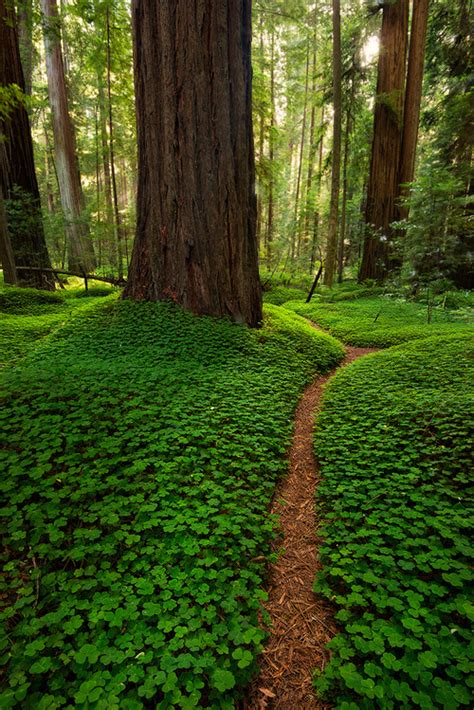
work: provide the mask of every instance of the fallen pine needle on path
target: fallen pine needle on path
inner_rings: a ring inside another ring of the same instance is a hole
[[[289,473],[277,488],[270,513],[279,515],[282,536],[274,544],[274,551],[285,550],[269,568],[268,599],[264,606],[271,619],[271,634],[260,660],[260,674],[251,685],[246,699],[241,706],[244,710],[285,709],[322,710],[329,706],[320,703],[315,695],[312,679],[315,670],[322,670],[328,661],[329,654],[325,647],[336,632],[333,609],[326,600],[317,596],[312,590],[319,564],[318,553],[320,542],[314,504],[315,494],[320,477],[313,450],[313,432],[315,419],[319,411],[324,386],[338,369],[369,353],[376,352],[373,348],[346,347],[346,356],[339,367],[314,381],[307,387],[296,410],[293,440],[289,455]]]

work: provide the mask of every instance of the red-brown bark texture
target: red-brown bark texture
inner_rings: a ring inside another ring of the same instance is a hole
[[[165,2],[158,3],[153,0],[135,0],[132,4],[139,167],[137,209],[137,230],[125,296],[137,300],[171,300],[198,314],[231,317],[234,321],[256,325],[261,321],[261,298],[257,261],[255,180],[251,110],[251,2],[247,0],[220,2],[208,0]]]
[[[402,135],[405,76],[408,35],[408,20],[409,0],[396,0],[384,5],[381,34],[375,109],[374,116],[374,129],[365,218],[367,230],[359,276],[360,282],[368,278],[382,280],[386,275],[390,265],[390,223],[395,219],[395,203],[398,193],[399,163]]]
[[[10,109],[3,114],[0,123],[0,196],[7,201],[6,217],[7,229],[5,225],[5,219],[1,218],[0,251],[4,267],[4,276],[7,283],[17,283],[24,286],[31,286],[48,290],[55,290],[54,282],[50,274],[22,269],[16,273],[17,267],[34,267],[51,268],[43,231],[39,191],[35,171],[31,133],[27,111],[20,95],[13,99]],[[20,57],[16,20],[12,2],[8,0],[0,0],[0,85],[4,87],[16,87],[24,92],[25,86]]]

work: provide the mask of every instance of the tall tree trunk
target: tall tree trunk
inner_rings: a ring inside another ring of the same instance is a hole
[[[344,140],[343,171],[342,201],[341,210],[341,222],[339,242],[338,261],[338,283],[342,283],[343,279],[344,255],[344,246],[346,231],[347,197],[347,175],[349,148],[351,125],[351,121],[350,108],[348,108],[346,118],[346,124]]]
[[[320,136],[319,143],[318,171],[317,174],[317,187],[318,197],[320,192],[322,179],[323,151],[324,143],[324,132],[325,110],[324,103],[321,110]],[[310,267],[310,273],[313,272],[315,263],[319,234],[319,223],[320,219],[319,206],[314,210],[313,223],[312,242],[311,246]]]
[[[366,230],[361,267],[359,273],[359,282],[369,278],[381,281],[386,276],[390,262],[390,244],[391,238],[390,225],[395,216],[395,202],[398,191],[399,162],[402,130],[402,119],[406,61],[409,0],[397,0],[384,4],[378,64],[378,71],[371,161],[365,217]]]
[[[316,120],[316,107],[315,103],[316,85],[316,71],[317,49],[317,7],[314,8],[314,28],[312,54],[312,65],[311,72],[312,76],[311,91],[311,106],[309,136],[309,149],[306,184],[306,202],[303,235],[307,240],[309,229],[309,220],[313,205],[311,197],[311,192],[314,170],[314,162],[317,148],[317,144],[315,140]]]
[[[274,30],[272,27],[271,40],[270,71],[270,94],[271,110],[269,136],[269,177],[268,200],[267,228],[266,231],[266,253],[268,265],[270,265],[272,254],[272,246],[274,226],[274,139],[275,117],[275,42]]]
[[[137,208],[137,230],[125,296],[134,299],[162,300],[170,299],[196,313],[231,317],[234,321],[256,326],[262,318],[256,235],[256,203],[254,189],[255,174],[251,114],[251,0],[221,3],[157,3],[153,0],[134,0],[132,5],[139,160],[139,178]]]
[[[332,164],[329,225],[324,278],[325,285],[332,287],[336,263],[339,205],[341,147],[341,108],[342,104],[341,89],[341,36],[340,13],[340,0],[334,0],[332,5],[333,33],[333,106],[334,110],[333,125]]]
[[[258,250],[259,256],[261,251],[262,226],[263,222],[263,211],[262,188],[263,190],[262,180],[259,181],[257,196],[257,216],[256,229]],[[260,107],[259,116],[258,146],[257,161],[257,165],[261,168],[263,159],[264,151],[265,123],[265,116],[263,107]],[[263,22],[263,15],[260,19],[259,37],[261,64],[260,69],[263,75],[264,69],[264,45]]]
[[[84,201],[77,158],[74,129],[69,113],[67,92],[61,47],[59,19],[57,11],[56,0],[40,0],[44,26],[44,39],[49,98],[51,107],[56,163],[61,203],[66,224],[69,270],[90,273],[95,267],[94,249],[84,212]]]
[[[423,72],[429,4],[429,0],[417,0],[413,5],[405,96],[403,128],[398,179],[399,183],[399,198],[408,197],[409,191],[404,185],[413,181],[418,133],[421,99],[423,83]],[[409,211],[407,206],[398,204],[396,216],[398,220],[407,218]]]
[[[301,134],[301,139],[298,166],[295,201],[294,222],[294,227],[296,238],[296,254],[299,258],[301,246],[301,231],[299,223],[299,208],[302,172],[306,131],[308,94],[309,80],[310,52],[310,46],[308,41],[307,48],[305,71],[305,88],[304,95],[303,116]]]
[[[13,106],[8,114],[0,122],[0,194],[8,224],[8,236],[5,230],[2,239],[2,255],[5,270],[4,274],[6,282],[49,290],[54,290],[55,286],[51,274],[21,269],[17,267],[51,268],[44,235],[39,192],[35,171],[32,141],[28,115],[23,103],[20,99]],[[0,0],[0,86],[5,87],[15,85],[23,91],[25,87],[21,63],[15,17],[12,4],[4,0]],[[15,207],[9,211],[8,204]],[[13,271],[12,255],[15,267]],[[7,239],[9,234],[10,246]]]
[[[18,28],[18,33],[20,53],[25,85],[25,93],[30,96],[32,92],[32,77],[34,57],[33,30],[33,13],[32,0],[20,0],[17,4]]]
[[[109,139],[111,180],[112,182],[113,202],[115,218],[118,276],[119,280],[123,280],[123,257],[122,253],[123,233],[121,221],[121,216],[119,208],[115,165],[114,146],[113,116],[111,87],[111,62],[110,29],[110,20],[109,7],[107,4],[106,11],[106,29],[107,41],[106,45],[107,83],[108,111]]]

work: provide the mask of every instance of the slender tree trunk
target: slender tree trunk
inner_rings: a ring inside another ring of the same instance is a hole
[[[343,173],[343,188],[342,195],[341,218],[340,236],[339,241],[338,266],[338,283],[342,283],[343,279],[344,255],[344,245],[346,233],[347,194],[347,174],[351,124],[350,108],[348,108],[346,118],[346,124],[344,140]]]
[[[3,208],[3,222],[6,210],[8,230],[2,229],[1,245],[5,281],[9,283],[17,283],[23,286],[31,286],[47,290],[55,290],[54,280],[50,274],[34,271],[21,270],[15,275],[16,267],[50,268],[51,266],[44,235],[39,192],[35,171],[32,140],[28,114],[22,101],[16,103],[0,122],[0,192]],[[23,91],[25,87],[20,57],[15,15],[12,4],[4,0],[0,0],[0,85],[4,87],[16,85]],[[14,209],[8,210],[9,203]]]
[[[336,263],[338,228],[339,206],[340,172],[341,144],[341,108],[342,104],[341,89],[341,38],[340,15],[340,0],[333,0],[333,104],[334,110],[333,127],[332,165],[330,211],[324,280],[325,285],[332,287]]]
[[[413,5],[406,85],[404,109],[404,117],[399,170],[399,198],[408,197],[409,189],[402,186],[413,181],[414,174],[423,81],[423,73],[427,24],[428,18],[429,0],[417,0]],[[407,206],[398,204],[397,209],[396,219],[407,219],[409,210]]]
[[[153,300],[170,299],[195,313],[231,317],[234,321],[256,326],[262,318],[256,235],[256,202],[254,190],[255,173],[251,116],[251,4],[249,0],[221,3],[157,3],[153,0],[134,0],[132,4],[139,159],[139,179],[137,209],[137,229],[125,297]]]
[[[113,113],[112,105],[111,84],[111,63],[110,40],[110,22],[109,7],[107,4],[106,15],[107,50],[106,54],[107,60],[107,85],[108,107],[109,140],[110,158],[110,166],[115,219],[116,235],[117,257],[118,276],[119,280],[123,280],[123,256],[122,252],[123,234],[118,199],[116,173],[115,167],[114,148]]]
[[[309,219],[312,212],[313,202],[311,198],[311,192],[314,170],[314,163],[317,147],[315,140],[316,118],[315,96],[316,92],[316,71],[317,49],[317,6],[314,9],[314,29],[313,42],[312,65],[311,72],[312,76],[311,95],[312,99],[311,104],[310,124],[309,135],[309,148],[308,163],[306,183],[306,201],[304,227],[304,238],[307,239],[309,230]]]
[[[32,92],[32,77],[34,58],[33,29],[33,13],[32,0],[20,0],[17,4],[18,28],[18,33],[21,61],[23,70],[25,86],[25,93],[30,96]]]
[[[272,28],[271,39],[270,72],[270,96],[271,110],[269,136],[269,177],[268,200],[268,207],[266,241],[267,251],[266,249],[267,262],[270,266],[272,255],[272,246],[274,226],[274,145],[275,111],[275,38],[274,31]]]
[[[257,217],[256,228],[258,251],[259,255],[261,251],[262,226],[263,222],[263,208],[262,191],[263,189],[262,180],[259,181],[257,196]],[[261,107],[259,113],[259,121],[257,165],[261,169],[264,152],[265,120],[263,107]],[[263,75],[264,67],[264,46],[263,23],[263,15],[260,20],[260,38],[259,42],[260,46],[260,56],[262,61],[261,70]]]
[[[347,177],[348,169],[349,151],[353,120],[352,113],[355,97],[355,73],[356,69],[353,61],[351,76],[351,82],[348,105],[346,111],[346,117],[344,141],[343,172],[343,188],[341,212],[341,223],[339,243],[338,264],[338,283],[342,283],[343,278],[344,256],[345,239],[347,230],[347,211],[348,189],[348,182]]]
[[[319,143],[318,160],[317,187],[318,197],[320,192],[322,179],[323,151],[324,143],[324,130],[325,110],[324,103],[321,110],[320,137]],[[319,225],[320,217],[319,206],[314,210],[313,223],[312,243],[311,247],[310,268],[310,273],[313,272],[315,263],[319,234]]]
[[[77,159],[74,129],[69,113],[67,92],[60,38],[60,31],[56,0],[40,0],[44,25],[44,38],[49,99],[51,107],[57,171],[61,203],[66,223],[69,270],[91,273],[96,265],[92,241],[84,213],[84,202]]]
[[[365,217],[366,230],[362,260],[359,275],[359,281],[370,279],[383,280],[387,273],[390,263],[391,224],[395,216],[395,202],[398,191],[399,162],[402,131],[402,121],[406,60],[409,0],[397,0],[384,4],[378,65],[378,71],[371,161]]]
[[[299,258],[301,247],[301,231],[299,223],[299,208],[302,172],[306,133],[307,113],[309,78],[310,54],[310,47],[308,42],[307,48],[305,72],[305,86],[304,97],[303,116],[301,134],[301,139],[298,166],[296,190],[294,218],[294,226],[296,237],[296,254]]]

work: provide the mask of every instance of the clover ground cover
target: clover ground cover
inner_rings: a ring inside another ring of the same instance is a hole
[[[431,313],[431,322],[428,323],[428,311],[427,306],[399,299],[377,296],[379,297],[363,297],[353,300],[333,302],[312,302],[308,304],[297,301],[286,302],[284,307],[314,321],[347,344],[360,347],[389,347],[410,340],[465,331],[472,327],[474,313],[472,309],[460,309],[434,308]]]
[[[266,306],[266,326],[256,331],[207,318],[196,318],[169,304],[103,303],[77,316],[43,341],[17,367],[4,369],[1,425],[5,438],[1,461],[4,474],[0,483],[4,534],[3,623],[7,632],[1,644],[4,683],[0,707],[68,708],[230,708],[253,673],[264,635],[258,621],[259,602],[273,525],[267,511],[277,478],[286,470],[284,456],[291,433],[293,411],[302,388],[315,372],[329,370],[342,358],[342,347],[333,339],[315,331],[301,318],[274,306]]]
[[[316,502],[323,521],[322,571],[314,588],[336,604],[340,632],[331,643],[332,659],[316,683],[319,693],[341,710],[395,709],[412,707],[453,709],[472,705],[472,678],[473,660],[470,631],[474,608],[470,600],[473,578],[470,539],[473,517],[472,485],[469,481],[474,404],[471,391],[474,372],[472,339],[467,335],[455,335],[415,341],[366,357],[335,375],[328,388],[319,420],[315,446],[321,465],[322,479]]]

